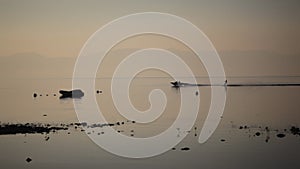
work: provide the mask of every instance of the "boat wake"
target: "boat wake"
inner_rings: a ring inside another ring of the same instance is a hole
[[[180,87],[197,86],[216,86],[233,87],[249,87],[254,86],[252,87],[267,86],[300,86],[300,83],[238,83],[228,84],[226,80],[223,84],[198,84],[184,83],[179,81],[175,81],[173,82],[169,82],[171,83],[173,87]]]

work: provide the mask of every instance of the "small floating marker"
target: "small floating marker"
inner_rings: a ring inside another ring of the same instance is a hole
[[[45,95],[48,96],[48,94]]]
[[[176,150],[175,146],[174,148],[173,146],[172,150]]]
[[[47,136],[45,137],[45,141],[47,141],[51,138],[48,136]]]
[[[29,156],[27,159],[26,157],[26,162],[28,162],[28,163],[32,161],[32,160]]]
[[[42,96],[42,94],[39,95]]]
[[[130,130],[131,134],[129,135],[133,137],[134,135],[134,130]]]
[[[222,142],[223,142],[227,141],[224,139],[219,140]]]
[[[197,97],[199,94],[197,90],[195,94]]]
[[[56,94],[53,94],[53,96],[56,96]]]
[[[97,90],[96,93],[99,94],[103,92],[101,90]]]
[[[38,96],[37,93],[34,93],[33,96],[35,98]]]

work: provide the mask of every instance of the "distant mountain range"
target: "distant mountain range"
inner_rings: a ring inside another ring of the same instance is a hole
[[[266,76],[270,75],[281,76],[300,76],[300,56],[293,56],[273,54],[268,52],[258,51],[221,51],[219,54],[224,66],[226,75],[229,76]],[[71,78],[73,73],[74,66],[76,61],[76,57],[47,57],[34,53],[22,53],[9,56],[0,56],[0,78]],[[101,68],[110,73],[115,69],[111,68],[117,64],[108,65],[112,62],[106,62],[106,65],[101,65]],[[107,58],[118,58],[115,60],[120,60],[119,56],[123,53],[128,54],[128,51],[118,51]],[[181,51],[179,52],[183,59],[189,59],[190,57],[188,52]],[[196,69],[201,70],[198,72],[203,72],[203,66],[196,65]],[[194,62],[189,61],[189,64]]]

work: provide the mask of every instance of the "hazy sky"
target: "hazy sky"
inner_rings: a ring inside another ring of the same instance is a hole
[[[0,34],[0,56],[7,56],[19,53],[37,53],[44,56],[53,57],[77,57],[80,50],[89,36],[102,26],[112,20],[125,15],[139,12],[152,11],[170,13],[188,19],[206,33],[216,47],[218,51],[266,51],[274,53],[294,55],[300,53],[300,1],[296,0],[214,0],[205,1],[171,0],[159,0],[145,1],[141,0],[121,1],[66,0],[62,1],[30,0],[23,1],[19,0],[0,0],[0,21],[1,25]]]

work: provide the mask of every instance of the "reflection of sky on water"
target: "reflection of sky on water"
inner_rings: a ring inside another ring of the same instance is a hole
[[[47,134],[36,134],[0,135],[0,146],[3,152],[0,156],[1,162],[1,168],[22,168],[26,165],[31,168],[51,168],[55,167],[62,168],[70,167],[74,168],[106,166],[114,168],[118,167],[129,168],[133,166],[147,168],[159,167],[180,168],[190,166],[209,168],[282,168],[286,166],[292,166],[298,168],[297,158],[300,152],[299,135],[293,135],[290,130],[292,126],[300,125],[298,111],[299,87],[262,87],[228,88],[226,108],[220,124],[210,139],[204,144],[199,144],[197,140],[209,107],[210,91],[208,87],[200,87],[200,110],[197,121],[191,131],[184,131],[177,129],[178,136],[186,132],[187,136],[182,142],[169,151],[156,157],[138,160],[127,159],[110,154],[97,146],[85,134],[94,134],[100,137],[105,137],[107,126],[98,127],[99,131],[86,133],[79,127],[69,126],[67,130],[61,130]],[[0,91],[6,99],[2,99],[3,105],[1,116],[1,122],[24,123],[28,122],[39,123],[48,123],[52,125],[69,124],[77,121],[73,106],[72,99],[59,100],[58,96],[50,95],[62,88],[69,89],[70,78],[55,80],[19,80],[25,90],[21,90],[18,85],[7,86]],[[179,101],[178,95],[180,91],[170,87],[168,78],[151,78],[149,79],[140,79],[133,81],[130,96],[134,105],[139,109],[144,110],[150,107],[147,98],[150,89],[158,87],[165,91],[168,98],[168,104],[164,113],[158,120],[146,125],[129,122],[117,113],[109,96],[109,79],[96,81],[95,93],[98,100],[98,104],[108,121],[115,124],[113,128],[119,133],[132,137],[148,137],[159,133],[169,127],[175,119]],[[34,99],[32,96],[33,92],[44,94]],[[33,160],[29,163],[25,161],[28,156]],[[103,93],[96,94],[97,89],[102,89]],[[278,134],[285,134],[283,138],[278,137]]]

